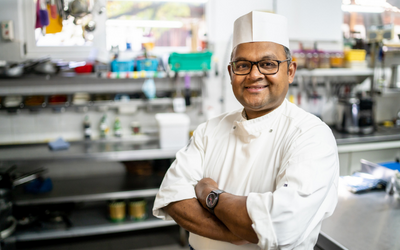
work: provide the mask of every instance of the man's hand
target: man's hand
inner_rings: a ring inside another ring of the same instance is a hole
[[[218,186],[216,182],[210,178],[203,178],[203,179],[199,181],[197,185],[195,186],[195,190],[197,198],[200,203],[204,208],[208,209],[206,205],[206,199],[209,193],[213,190],[218,189]]]
[[[207,210],[202,207],[199,202],[195,199],[189,199],[171,203],[163,208],[178,224],[187,230],[193,233],[212,239],[216,240],[229,242],[236,245],[240,245],[247,244],[248,242],[235,235],[231,232],[228,229],[221,221]]]
[[[247,212],[246,204],[247,196],[239,196],[228,193],[221,194],[217,205],[214,210],[215,216],[236,236],[241,240],[236,242],[230,241],[231,243],[239,245],[244,244],[250,242],[256,244],[258,243],[258,238],[252,227],[252,222]],[[204,178],[199,181],[195,188],[197,199],[203,208],[208,209],[206,205],[206,200],[207,196],[212,190],[219,189],[218,185],[215,181],[210,178]]]

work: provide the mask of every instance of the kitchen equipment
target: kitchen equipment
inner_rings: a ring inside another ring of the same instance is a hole
[[[19,174],[15,173],[16,166],[12,166],[6,170],[0,172],[0,241],[10,236],[15,230],[17,225],[17,221],[12,214],[13,211],[12,206],[11,194],[11,190],[15,187],[33,180],[39,177],[45,170],[41,169],[35,170],[31,172],[23,174]]]
[[[3,66],[2,64],[0,67],[0,77],[13,78],[19,77],[23,75],[24,71],[24,64],[22,63],[17,63],[5,62]]]
[[[49,60],[45,60],[38,63],[38,64],[34,66],[34,70],[36,73],[47,74],[54,74],[58,73],[59,69],[56,65]]]
[[[84,26],[85,30],[89,32],[93,32],[95,30],[96,26],[96,22],[92,20],[90,21]]]
[[[373,103],[371,99],[366,98],[360,99],[356,97],[350,97],[348,98],[340,98],[338,102],[336,113],[336,129],[342,132],[353,134],[369,134],[374,132],[373,111]]]
[[[86,0],[76,0],[69,2],[68,9],[70,15],[76,17],[82,17],[88,14],[89,12],[89,2]]]
[[[400,65],[392,65],[391,70],[392,73],[389,87],[392,88],[400,88]]]

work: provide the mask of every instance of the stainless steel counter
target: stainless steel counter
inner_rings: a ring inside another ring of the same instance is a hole
[[[347,249],[352,250],[364,250],[369,249],[378,250],[391,250],[400,249],[400,239],[399,235],[400,221],[400,200],[396,197],[387,195],[384,191],[375,191],[359,194],[354,194],[348,191],[342,183],[340,183],[339,190],[339,201],[334,214],[323,222],[321,233],[327,236],[331,239],[339,243]]]
[[[388,128],[380,126],[379,125],[377,129],[374,133],[364,135],[360,134],[349,134],[338,132],[335,128],[331,128],[334,135],[336,139],[336,141],[338,145],[352,144],[360,143],[377,142],[387,141],[400,140],[400,128]]]
[[[43,161],[61,161],[84,160],[107,161],[123,161],[140,160],[163,159],[174,158],[177,151],[176,149],[160,149],[158,140],[142,141],[119,140],[101,141],[83,141],[71,142],[69,148],[65,150],[53,151],[49,149],[47,144],[16,145],[0,146],[0,162]]]
[[[118,139],[87,141],[81,141],[71,142],[70,146],[67,150],[51,151],[45,143],[40,144],[22,145],[6,145],[0,146],[0,162],[42,161],[58,161],[81,160],[110,161],[144,160],[155,159],[159,159],[174,158],[178,149],[160,149],[157,137],[148,137],[148,139],[140,140]],[[333,133],[336,139],[338,146],[344,145],[368,143],[391,141],[400,141],[400,128],[387,128],[379,127],[377,131],[371,134],[367,135],[344,134],[339,132],[332,128]]]

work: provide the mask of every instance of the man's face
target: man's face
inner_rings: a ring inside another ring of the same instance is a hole
[[[237,75],[233,73],[231,65],[228,65],[228,70],[230,74],[231,82],[233,91],[236,98],[244,107],[247,115],[249,119],[259,117],[270,112],[279,106],[283,102],[288,90],[289,84],[293,82],[296,66],[295,62],[290,64],[288,72],[288,62],[284,62],[279,65],[279,71],[273,75],[265,75],[260,73],[256,65],[253,65],[251,71],[248,75]],[[281,60],[287,60],[283,46],[272,42],[253,42],[249,43],[239,44],[233,52],[232,61],[245,60],[256,62],[264,59]]]

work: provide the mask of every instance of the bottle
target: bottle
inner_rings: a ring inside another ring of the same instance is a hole
[[[117,137],[121,137],[122,133],[122,128],[121,123],[118,117],[117,117],[114,123],[114,136]]]
[[[107,118],[106,114],[104,114],[101,120],[100,125],[100,136],[101,138],[105,138],[107,135],[109,131],[109,128],[107,124]]]
[[[84,138],[87,139],[91,139],[91,125],[88,115],[86,115],[84,121]]]

